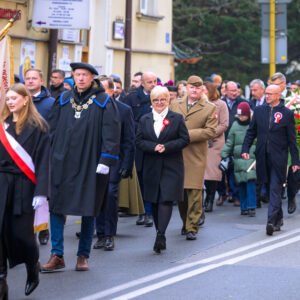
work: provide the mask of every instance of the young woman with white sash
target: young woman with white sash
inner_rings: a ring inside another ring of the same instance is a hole
[[[7,272],[7,260],[10,268],[22,263],[25,263],[27,271],[27,278],[25,286],[25,295],[30,295],[39,283],[39,253],[34,232],[34,222],[35,210],[47,204],[48,192],[49,154],[50,143],[47,124],[37,111],[32,101],[30,94],[23,84],[16,84],[11,86],[6,94],[4,105],[0,113],[0,184],[1,188],[0,199],[0,299],[7,299],[8,295],[8,289],[6,280]]]

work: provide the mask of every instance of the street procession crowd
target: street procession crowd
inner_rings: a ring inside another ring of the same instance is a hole
[[[7,269],[25,263],[27,274],[24,295],[29,295],[39,286],[39,272],[53,272],[65,268],[64,253],[64,226],[68,215],[81,216],[81,229],[76,234],[79,239],[75,271],[88,271],[91,249],[114,250],[119,215],[137,214],[136,226],[155,227],[156,235],[152,251],[159,254],[166,249],[166,231],[171,218],[174,205],[177,205],[183,226],[177,230],[189,241],[196,240],[198,231],[205,221],[205,213],[213,213],[214,205],[221,206],[227,201],[240,208],[241,216],[255,217],[262,202],[268,203],[266,234],[271,236],[283,226],[282,198],[287,194],[289,215],[295,212],[300,179],[300,166],[298,149],[300,145],[300,81],[287,84],[285,76],[278,72],[272,75],[266,83],[260,79],[250,81],[251,99],[244,98],[239,82],[222,79],[221,75],[213,74],[203,79],[197,75],[191,75],[186,80],[162,82],[154,72],[148,71],[134,73],[130,88],[125,90],[119,75],[100,75],[91,64],[76,62],[70,64],[73,77],[65,77],[64,71],[58,69],[52,70],[49,90],[44,86],[43,73],[38,69],[30,69],[25,72],[24,83],[18,82],[9,87],[0,105],[0,299],[8,299]],[[44,245],[51,241],[51,253],[48,262],[40,264],[38,244]],[[92,246],[94,232],[98,235],[96,242]]]

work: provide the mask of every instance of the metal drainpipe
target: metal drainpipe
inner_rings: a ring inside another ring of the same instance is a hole
[[[49,50],[48,69],[47,77],[48,81],[48,86],[50,86],[49,81],[50,83],[50,78],[52,70],[56,68],[57,56],[58,37],[58,30],[56,29],[50,29],[49,43],[48,46]]]
[[[127,0],[126,3],[126,12],[125,33],[125,50],[126,48],[125,55],[125,61],[124,80],[124,88],[127,89],[130,87],[131,77],[131,52],[132,32],[132,0]]]

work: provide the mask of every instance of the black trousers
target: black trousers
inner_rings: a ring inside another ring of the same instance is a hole
[[[109,182],[107,198],[105,205],[105,207],[98,217],[96,219],[96,227],[97,235],[98,237],[109,236],[115,236],[117,231],[118,213],[118,193],[119,183],[117,182]]]
[[[270,159],[266,158],[267,159],[267,163],[268,181],[267,188],[269,196],[268,217],[268,223],[273,223],[271,224],[275,225],[279,224],[281,219],[283,218],[282,203],[282,189],[283,183],[280,177],[279,178],[278,170],[275,169]]]

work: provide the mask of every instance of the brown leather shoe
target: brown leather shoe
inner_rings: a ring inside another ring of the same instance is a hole
[[[53,254],[50,257],[49,261],[45,264],[41,266],[41,272],[51,272],[59,270],[65,268],[65,264],[64,259],[63,257],[58,257],[57,255]]]
[[[86,257],[82,256],[78,256],[77,261],[77,263],[75,269],[77,271],[87,271],[89,270],[88,263],[88,259]]]

